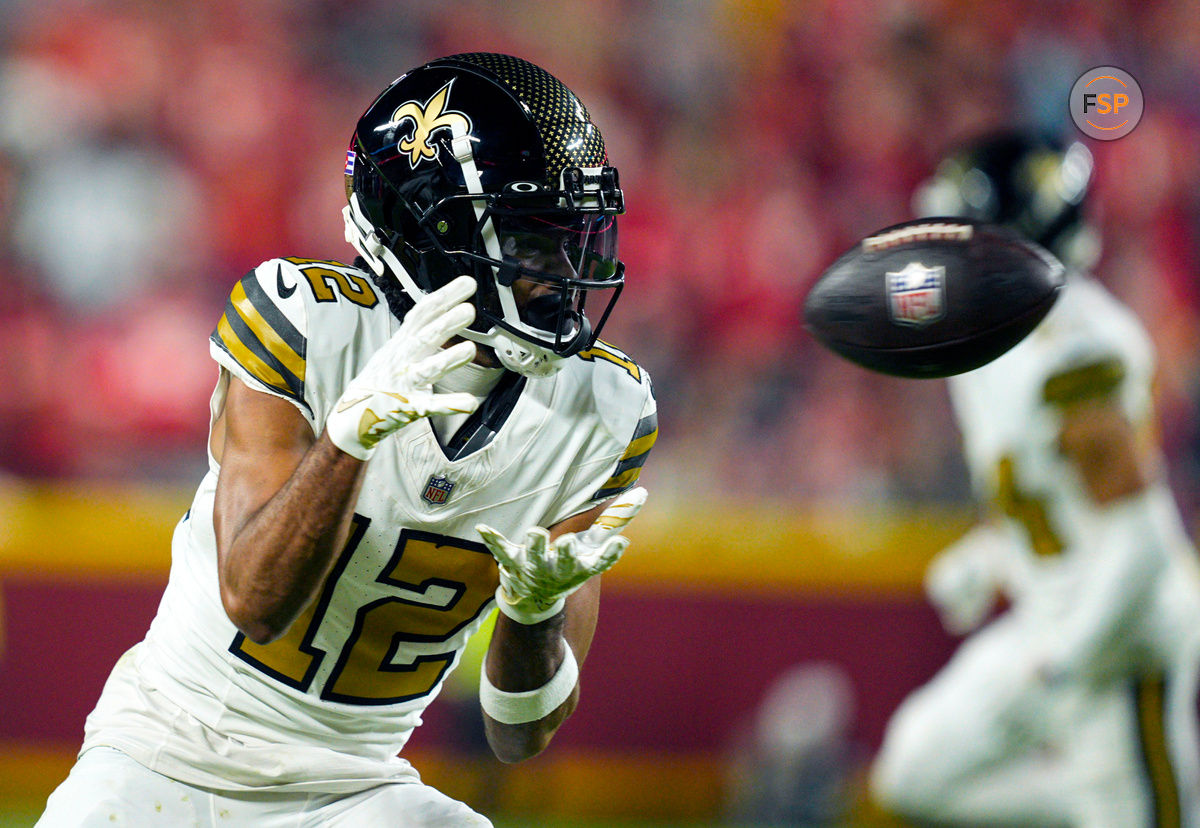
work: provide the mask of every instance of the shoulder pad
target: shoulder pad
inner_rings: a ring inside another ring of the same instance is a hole
[[[592,393],[602,420],[607,430],[621,440],[628,435],[630,422],[639,417],[648,404],[653,409],[653,394],[649,376],[646,371],[621,350],[602,340],[597,340],[593,347],[575,355],[590,367]]]
[[[597,340],[592,347],[577,354],[578,358],[588,362],[595,362],[599,367],[606,363],[616,366],[636,383],[642,382],[644,373],[643,369],[621,350],[602,340]]]
[[[625,448],[611,476],[593,496],[594,501],[604,499],[621,493],[635,484],[657,438],[658,430],[656,403],[649,374],[625,353],[603,341],[597,341],[593,348],[580,353],[579,357],[594,364],[592,379],[593,393],[604,426]]]
[[[341,318],[341,322],[322,321],[322,330],[344,331],[351,335],[361,314],[381,304],[381,298],[367,274],[355,267],[338,262],[288,257],[268,260],[245,275],[233,288],[224,312],[210,338],[214,356],[242,378],[252,380],[269,390],[305,404],[305,383],[310,344],[310,321],[314,316]]]
[[[285,274],[296,273],[297,280],[288,280],[292,291],[296,290],[293,282],[300,282],[308,300],[318,304],[335,303],[361,309],[372,309],[381,303],[382,299],[367,273],[356,267],[335,261],[307,259],[291,257],[271,261],[265,264],[281,264]]]
[[[303,297],[297,295],[299,272],[295,264],[287,260],[275,259],[263,263],[245,275],[233,288],[222,316],[210,337],[215,356],[244,379],[248,376],[272,391],[303,402],[307,349],[307,311]]]

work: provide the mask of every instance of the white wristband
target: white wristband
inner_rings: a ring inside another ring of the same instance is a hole
[[[546,684],[534,690],[519,692],[502,691],[493,686],[487,677],[486,666],[481,670],[480,687],[480,700],[483,711],[493,720],[506,724],[522,724],[539,720],[555,710],[569,698],[577,682],[579,673],[578,664],[568,643],[563,639],[564,657],[556,673]]]
[[[552,603],[542,610],[528,609],[521,607],[519,603],[514,603],[504,590],[503,585],[496,589],[495,599],[499,610],[510,619],[520,624],[529,625],[540,623],[556,615],[564,609],[566,599],[561,595]]]

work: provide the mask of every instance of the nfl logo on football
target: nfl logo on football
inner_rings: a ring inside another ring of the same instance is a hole
[[[433,505],[440,505],[446,503],[455,484],[443,476],[435,476],[430,478],[426,485],[422,494],[422,499]]]
[[[901,271],[885,273],[891,319],[897,324],[921,327],[932,323],[942,318],[945,311],[944,295],[945,283],[945,270],[944,266],[928,267],[916,262],[910,262]]]

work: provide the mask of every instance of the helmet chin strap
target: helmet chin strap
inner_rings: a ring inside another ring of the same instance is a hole
[[[470,330],[464,330],[461,335],[465,338],[491,347],[501,364],[507,369],[526,376],[535,378],[551,376],[563,367],[563,359],[551,351],[514,336],[494,325],[486,334]]]
[[[342,208],[345,230],[345,239],[358,252],[377,275],[384,277],[390,272],[401,284],[403,288],[414,301],[425,294],[417,285],[391,249],[384,244],[362,210],[357,193],[352,193],[348,205]]]

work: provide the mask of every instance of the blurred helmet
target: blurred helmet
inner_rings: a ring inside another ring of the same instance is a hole
[[[579,99],[556,78],[528,61],[501,54],[471,53],[440,58],[407,73],[391,84],[360,117],[348,151],[346,177],[349,204],[344,210],[347,239],[381,277],[394,277],[413,301],[464,273],[477,279],[477,319],[463,336],[492,347],[505,367],[527,375],[549,375],[562,359],[590,346],[610,313],[623,285],[624,265],[618,260],[616,216],[625,210],[616,169],[608,165],[602,134]],[[588,296],[599,297],[598,321],[593,325],[583,311]]]
[[[940,164],[931,178],[919,187],[914,197],[914,208],[918,216],[962,216],[1011,227],[1051,251],[1065,263],[1082,269],[1093,265],[1098,251],[1098,237],[1085,220],[1084,205],[1094,167],[1090,151],[1081,142],[1064,143],[1051,137],[1030,132],[1008,131],[990,134],[974,140],[947,156]]]

